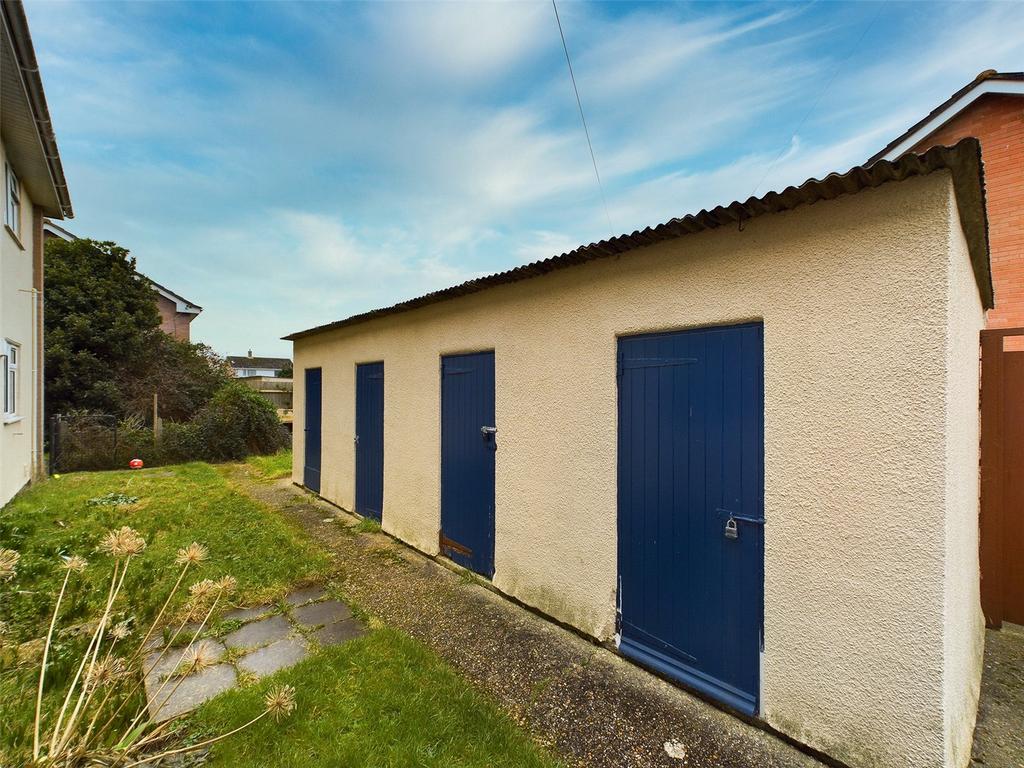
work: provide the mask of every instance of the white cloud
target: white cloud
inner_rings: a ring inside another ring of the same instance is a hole
[[[566,250],[609,234],[550,7],[544,3],[287,4],[178,6],[167,4],[56,4],[34,0],[28,11],[78,215],[71,228],[132,247],[143,270],[207,308],[194,330],[224,352],[272,345],[276,336]],[[858,164],[985,67],[1024,69],[1024,17],[1016,4],[882,7],[861,48],[845,58],[870,17],[858,5],[760,6],[612,6],[563,3],[560,9],[617,233],[748,196],[762,177],[759,193]],[[838,67],[839,74],[795,138],[796,126]]]

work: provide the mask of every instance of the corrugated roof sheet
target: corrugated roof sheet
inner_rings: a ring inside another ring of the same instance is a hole
[[[938,170],[950,170],[953,176],[963,230],[967,238],[974,271],[985,308],[993,307],[993,295],[989,264],[980,145],[976,139],[965,138],[952,147],[935,146],[922,154],[907,154],[894,161],[879,161],[869,167],[857,166],[842,174],[832,173],[822,179],[810,179],[799,186],[723,206],[678,218],[653,227],[583,246],[567,253],[466,282],[392,305],[291,334],[283,338],[292,341],[471,294],[499,285],[525,280],[594,260],[620,254],[677,237],[739,223],[767,214],[791,210],[802,205],[833,199],[890,182],[929,174]]]

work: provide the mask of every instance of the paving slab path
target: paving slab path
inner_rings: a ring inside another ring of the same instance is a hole
[[[773,735],[730,715],[631,664],[610,651],[528,611],[479,584],[379,532],[357,532],[356,518],[293,486],[288,480],[269,482],[257,479],[242,465],[223,469],[238,489],[267,504],[308,531],[333,554],[336,584],[342,596],[377,618],[422,641],[500,705],[517,722],[568,765],[592,768],[638,768],[652,766],[699,768],[812,768],[823,764]],[[319,630],[332,635],[345,633],[344,621]]]
[[[283,613],[275,613],[281,608],[270,604],[227,610],[219,619],[239,621],[243,625],[221,638],[201,638],[192,643],[192,649],[203,651],[210,665],[191,674],[183,674],[182,664],[186,664],[188,645],[164,649],[155,644],[144,660],[145,686],[149,709],[155,721],[162,722],[191,711],[209,699],[238,685],[241,676],[263,677],[296,664],[308,655],[311,641],[320,646],[334,645],[365,634],[365,626],[353,617],[347,605],[335,600],[328,600],[325,591],[318,587],[297,590],[285,596],[283,603],[289,608]]]

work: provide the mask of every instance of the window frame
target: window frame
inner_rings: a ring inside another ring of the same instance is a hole
[[[3,421],[8,422],[18,420],[20,416],[18,405],[20,392],[21,345],[8,339],[4,339],[1,357],[3,374],[2,391]]]
[[[21,183],[16,173],[9,163],[5,163],[4,172],[5,205],[4,210],[4,224],[20,240],[22,233],[21,221],[22,217],[22,204]]]

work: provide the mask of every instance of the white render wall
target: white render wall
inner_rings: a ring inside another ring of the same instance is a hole
[[[976,719],[984,646],[984,619],[980,602],[979,527],[980,476],[978,471],[980,435],[979,390],[980,386],[979,331],[985,327],[985,314],[974,286],[975,280],[967,259],[967,244],[959,227],[955,196],[950,194],[950,217],[949,280],[947,288],[946,474],[945,641],[944,687],[947,765],[963,766],[969,762],[971,741]]]
[[[21,199],[21,230],[20,245],[4,226],[3,208],[0,208],[0,337],[20,344],[21,358],[19,365],[19,421],[5,422],[0,413],[0,506],[7,503],[32,477],[35,445],[35,429],[40,417],[33,372],[37,369],[35,317],[33,286],[33,204],[23,187]],[[0,175],[6,160],[6,152],[0,143]],[[0,187],[0,205],[7,199]]]
[[[761,715],[771,726],[855,766],[909,767],[962,766],[968,753],[980,669],[977,582],[977,397],[962,398],[976,383],[980,304],[954,210],[949,172],[936,173],[754,220],[744,226],[700,233],[487,291],[299,340],[295,345],[296,378],[308,367],[323,367],[322,496],[350,509],[354,498],[354,375],[357,362],[385,361],[384,529],[426,552],[436,554],[439,523],[439,356],[450,353],[495,349],[497,438],[495,586],[521,600],[602,640],[613,633],[616,579],[616,338],[620,335],[763,319],[765,344],[765,635]],[[302,483],[303,387],[295,387],[294,481]]]

